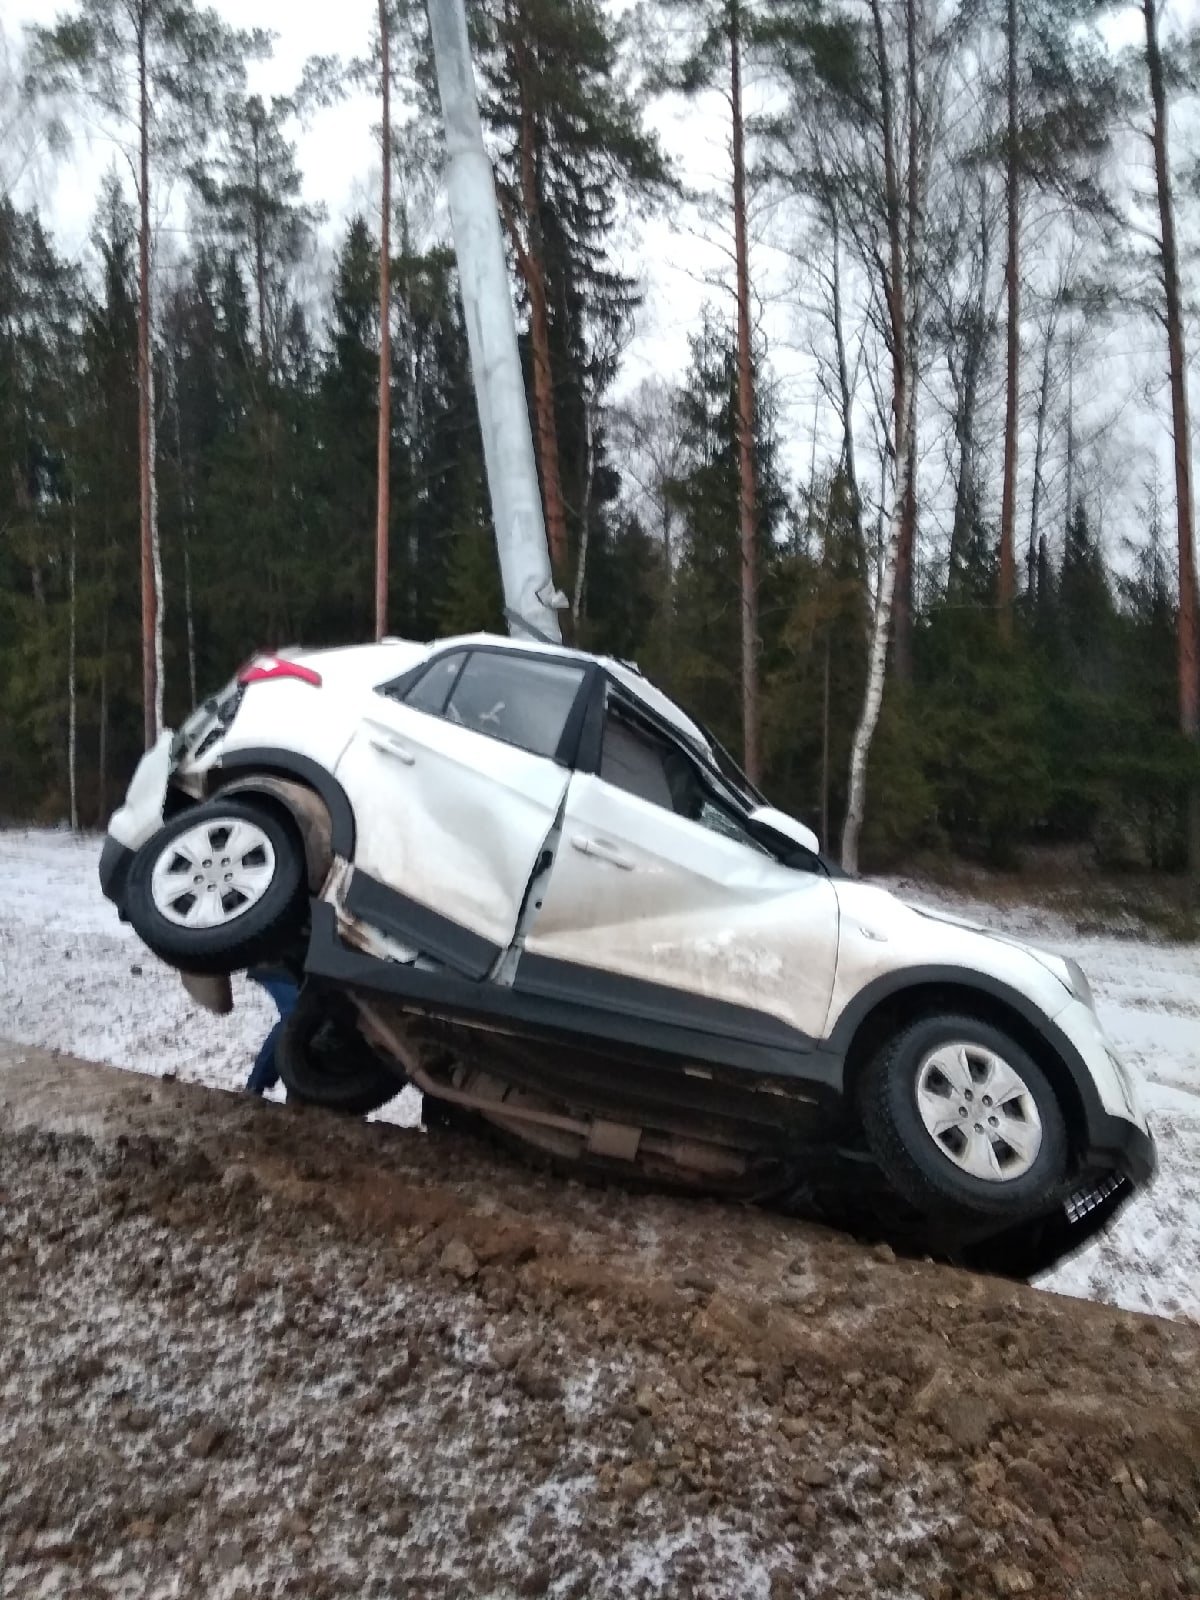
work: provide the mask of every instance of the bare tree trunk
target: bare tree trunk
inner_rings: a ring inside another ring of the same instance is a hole
[[[99,688],[97,769],[98,773],[98,803],[97,822],[104,822],[108,813],[107,802],[108,713],[108,654],[109,622],[108,602],[106,601],[102,626]]]
[[[870,0],[879,71],[880,115],[884,171],[884,193],[889,248],[885,290],[888,318],[888,340],[893,368],[893,439],[893,472],[896,483],[907,482],[909,463],[900,456],[902,435],[906,455],[909,449],[907,424],[910,417],[906,353],[908,313],[904,253],[904,233],[896,139],[893,81],[880,0]],[[912,527],[908,522],[908,492],[898,509],[900,522],[894,556],[884,556],[880,562],[879,589],[883,590],[885,573],[890,566],[889,621],[898,575],[905,580],[910,569]],[[907,643],[897,642],[897,666],[900,670]],[[903,594],[899,605],[904,609]]]
[[[170,377],[176,463],[179,481],[181,508],[181,536],[184,576],[184,601],[188,678],[190,697],[189,704],[194,707],[198,702],[193,595],[190,551],[195,520],[194,504],[188,471],[184,462],[177,373],[172,365]]]
[[[956,401],[954,429],[958,452],[958,473],[949,557],[949,585],[954,588],[963,576],[972,522],[979,510],[978,435],[979,392],[992,332],[988,307],[992,251],[992,233],[985,187],[980,181],[979,258],[977,278],[971,283],[971,293],[964,320],[966,329],[960,366],[956,376],[951,362]]]
[[[908,391],[910,398],[897,443],[897,460],[890,533],[884,556],[875,611],[864,699],[853,741],[846,817],[843,832],[841,858],[843,869],[854,874],[858,871],[860,837],[865,813],[866,773],[870,748],[881,710],[901,543],[904,530],[905,508],[909,500],[914,456],[908,432],[912,417],[912,386],[910,378]]]
[[[137,41],[137,63],[139,98],[139,225],[138,236],[139,274],[137,367],[138,387],[142,641],[144,738],[147,749],[155,742],[161,723],[160,673],[161,643],[159,607],[162,580],[156,568],[155,496],[153,478],[153,405],[150,336],[149,106],[146,49],[146,23],[144,7],[139,10]]]
[[[390,99],[390,27],[386,0],[379,0],[382,108],[381,137],[382,159],[380,270],[380,339],[377,462],[377,508],[375,586],[375,637],[380,640],[387,633],[388,617],[390,497],[391,359],[390,310],[391,134]]]
[[[918,374],[915,362],[904,361],[908,451],[913,459],[897,469],[907,486],[903,505],[901,535],[897,555],[894,616],[896,674],[903,683],[912,677],[912,622],[917,513],[916,490],[916,387]],[[918,82],[920,56],[918,10],[925,0],[907,0],[905,17],[907,125],[907,156],[905,254],[905,339],[909,338],[917,317],[917,280],[919,269],[916,242],[921,196],[921,112]]]
[[[911,628],[911,586],[916,512],[916,404],[920,274],[924,243],[925,169],[917,78],[921,49],[918,37],[918,0],[906,0],[908,163],[907,192],[902,205],[895,140],[893,87],[880,0],[870,0],[879,64],[885,190],[890,262],[886,283],[893,376],[893,490],[889,532],[882,556],[863,702],[852,745],[848,800],[842,840],[842,862],[847,871],[856,872],[865,807],[867,762],[881,710],[893,621],[897,630],[895,664],[899,677],[910,667],[909,640],[899,630]]]
[[[190,705],[194,707],[198,703],[195,637],[189,530],[185,524],[183,531],[184,593],[188,675]]]
[[[1066,465],[1066,522],[1068,526],[1074,513],[1075,495],[1076,440],[1074,398],[1075,366],[1075,336],[1072,328],[1068,338],[1067,460]]]
[[[751,783],[760,784],[762,774],[759,674],[758,540],[754,447],[754,384],[749,293],[748,233],[746,208],[745,135],[742,103],[740,13],[738,0],[733,0],[729,14],[730,66],[737,319],[737,409],[736,426],[739,479],[738,501],[741,573],[743,764]]]
[[[851,503],[858,564],[861,572],[866,572],[866,555],[853,426],[853,398],[845,336],[842,299],[840,221],[836,203],[831,200],[828,207],[830,220],[833,263],[831,284],[832,300],[832,315],[835,343],[838,385],[843,427],[842,462]]]
[[[1035,426],[1033,477],[1031,503],[1030,532],[1026,561],[1027,569],[1027,588],[1031,601],[1038,597],[1038,571],[1041,504],[1044,484],[1045,437],[1048,418],[1054,329],[1053,318],[1045,333]]]
[[[822,755],[821,766],[821,841],[822,848],[828,848],[830,838],[829,819],[830,771],[830,713],[831,691],[831,628],[827,622],[825,629],[823,675]]]
[[[1194,491],[1192,487],[1192,438],[1187,400],[1187,366],[1181,286],[1179,282],[1179,252],[1174,233],[1174,203],[1166,127],[1166,87],[1158,35],[1157,0],[1145,0],[1142,9],[1146,15],[1146,59],[1150,72],[1150,97],[1154,103],[1154,169],[1158,192],[1158,219],[1162,233],[1162,266],[1165,301],[1166,342],[1171,371],[1171,421],[1174,437],[1174,495],[1179,537],[1179,727],[1192,739],[1200,732],[1200,684],[1197,679],[1197,593],[1195,587]]]
[[[1007,185],[1008,235],[1006,273],[1007,303],[1007,342],[1006,409],[1003,484],[997,594],[1001,637],[1010,641],[1013,632],[1015,589],[1015,526],[1019,431],[1020,369],[1020,180],[1018,85],[1018,0],[1008,0],[1007,12],[1008,54],[1007,77],[1008,120]]]
[[[261,124],[256,116],[252,125],[254,181],[254,235],[256,291],[257,299],[260,363],[265,374],[267,370],[269,358],[267,328],[267,311],[265,249],[260,147]]]
[[[977,464],[976,435],[979,369],[981,351],[972,343],[963,356],[962,391],[957,401],[955,423],[959,460],[949,557],[949,584],[952,589],[958,585],[964,569],[972,519],[977,511]]]
[[[152,565],[155,595],[154,655],[155,659],[155,714],[156,732],[161,732],[164,725],[165,671],[164,658],[165,602],[160,531],[158,516],[156,391],[153,367],[151,362],[149,392],[149,422],[151,534]]]
[[[70,828],[77,833],[79,827],[77,779],[77,532],[73,495],[70,507],[70,540],[68,574],[69,582],[68,697],[68,779]]]
[[[1168,148],[1168,114],[1163,64],[1158,35],[1157,0],[1142,0],[1146,26],[1146,51],[1153,111],[1152,133],[1161,234],[1161,254],[1172,405],[1178,538],[1179,600],[1178,629],[1178,675],[1180,728],[1186,738],[1200,740],[1200,656],[1198,652],[1197,583],[1194,541],[1194,504],[1185,333]],[[1200,792],[1194,783],[1190,799],[1189,868],[1193,877],[1200,877]]]

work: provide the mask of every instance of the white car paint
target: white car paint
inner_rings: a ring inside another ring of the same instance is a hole
[[[511,944],[527,886],[567,786],[568,772],[552,761],[374,694],[369,715],[352,736],[335,770],[358,820],[355,868],[503,948]]]
[[[124,803],[110,818],[108,833],[126,848],[137,850],[162,826],[164,803],[171,770],[170,749],[173,736],[170,730],[164,730],[155,743],[142,757],[127,790]]]
[[[841,921],[836,976],[823,1034],[830,1035],[846,1008],[871,981],[900,971],[926,966],[959,968],[968,984],[973,973],[991,977],[1027,999],[1068,1035],[1086,1062],[1106,1111],[1146,1127],[1132,1077],[1118,1056],[1085,998],[1074,994],[1066,961],[1009,936],[997,936],[958,920],[913,908],[883,888],[847,879],[837,884]]]
[[[563,821],[563,836],[539,912],[525,943],[530,952],[676,988],[710,999],[730,1002],[767,1013],[814,1037],[819,1036],[832,993],[838,937],[838,902],[832,883],[822,874],[788,869],[758,849],[711,830],[591,775],[578,772],[571,779]]]
[[[584,773],[571,778],[556,860],[524,944],[529,951],[760,1010],[816,1038],[828,1038],[854,998],[876,978],[926,966],[949,967],[1004,983],[1057,1025],[1080,1052],[1105,1110],[1146,1130],[1135,1083],[1105,1035],[1075,968],[1047,951],[912,908],[882,888],[786,867],[755,850]],[[307,757],[338,777],[350,798],[359,834],[356,867],[501,946],[512,942],[525,890],[568,787],[568,773],[554,762],[400,705],[374,691],[435,653],[475,645],[562,656],[551,647],[481,633],[427,645],[398,640],[331,651],[287,653],[321,674],[321,688],[288,679],[249,687],[229,734],[198,761],[185,760],[174,780],[187,786],[226,754],[259,747],[281,748]],[[170,734],[166,732],[143,759],[108,831],[119,843],[135,851],[160,828],[170,769]],[[673,727],[692,750],[712,757],[699,726],[625,664],[571,651],[572,659],[598,661],[623,688]],[[390,736],[406,748],[410,761],[383,747]]]

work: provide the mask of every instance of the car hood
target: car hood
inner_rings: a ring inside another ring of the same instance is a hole
[[[1008,933],[991,929],[980,923],[943,911],[921,906],[895,897],[898,902],[926,919],[962,929],[990,940],[997,941],[1031,957],[1061,982],[1070,994],[1075,994],[1071,965],[1066,958],[1050,950]]]

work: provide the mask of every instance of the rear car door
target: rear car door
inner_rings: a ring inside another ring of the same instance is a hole
[[[481,978],[512,941],[528,884],[559,811],[568,784],[570,748],[592,669],[586,663],[501,649],[465,648],[436,655],[423,671],[374,692],[336,771],[356,813],[355,872],[346,896],[347,911],[469,976]]]
[[[824,872],[786,865],[757,843],[736,803],[681,744],[610,696],[598,773],[577,772],[570,781],[557,856],[518,971],[518,986],[539,986],[565,997],[573,986],[590,1004],[629,1005],[681,1028],[711,1025],[734,1035],[778,1037],[778,1022],[814,1041],[821,1037],[833,987],[838,941],[838,897]]]

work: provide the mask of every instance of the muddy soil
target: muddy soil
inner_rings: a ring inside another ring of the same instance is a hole
[[[358,1124],[0,1044],[0,1597],[90,1597],[355,1597],[785,1597],[1200,1597],[1200,1331],[893,1257],[823,1230],[734,1207],[583,1189],[528,1172],[465,1135]]]

